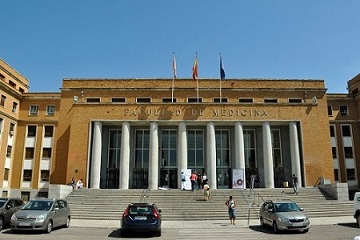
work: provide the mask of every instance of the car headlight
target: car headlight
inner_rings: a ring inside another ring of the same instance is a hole
[[[39,215],[36,219],[38,221],[42,221],[46,219],[47,215],[48,214],[43,214]]]
[[[17,219],[15,214],[14,214],[11,216],[11,220],[16,221]]]
[[[283,217],[278,217],[278,220],[281,222],[291,223],[290,222],[287,218]]]

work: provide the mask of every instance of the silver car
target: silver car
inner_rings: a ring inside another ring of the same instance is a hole
[[[299,231],[308,232],[310,227],[310,221],[308,217],[304,214],[303,209],[298,206],[295,202],[291,201],[271,201],[269,200],[264,202],[259,212],[260,225],[265,226],[267,225],[272,227],[274,232],[276,233],[280,230]]]
[[[51,232],[53,228],[60,227],[60,226],[69,227],[71,216],[70,209],[66,200],[60,199],[32,199],[17,212],[12,215],[11,220],[11,230],[14,232],[24,230],[28,231],[29,230],[43,231],[47,233]]]

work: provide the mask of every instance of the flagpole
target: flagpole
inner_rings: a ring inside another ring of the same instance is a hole
[[[196,78],[197,84],[197,102],[199,102],[199,91],[198,76],[198,71],[199,73],[198,68],[198,62],[197,51],[196,54],[196,58],[197,64],[196,62],[197,66],[196,65],[197,69],[197,74]]]
[[[220,102],[222,102],[222,85],[221,70],[221,61],[222,61],[221,57],[221,53],[219,53],[220,57],[220,74],[219,78],[220,82]]]
[[[173,75],[172,84],[172,88],[171,101],[174,102],[174,83],[176,67],[175,56],[175,52],[173,52]]]

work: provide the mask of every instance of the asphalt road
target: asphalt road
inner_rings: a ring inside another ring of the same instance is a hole
[[[114,239],[160,239],[173,240],[177,239],[196,240],[204,239],[208,240],[229,239],[275,239],[297,240],[312,239],[317,240],[326,239],[351,240],[356,236],[360,236],[360,230],[354,222],[341,224],[325,225],[313,225],[308,233],[286,232],[278,234],[274,234],[271,228],[262,228],[257,225],[242,227],[236,227],[229,224],[214,228],[162,228],[162,237],[156,237],[143,234],[137,234],[133,236],[125,238],[121,238],[119,229],[115,228],[105,228],[101,227],[97,228],[75,227],[56,229],[49,234],[28,232],[24,233],[13,233],[8,229],[3,229],[0,235],[0,240],[10,240],[14,239],[29,240],[39,240],[43,239],[50,240],[91,240]]]

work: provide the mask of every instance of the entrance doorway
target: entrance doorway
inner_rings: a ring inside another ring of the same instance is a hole
[[[175,189],[179,187],[178,186],[177,179],[178,181],[177,173],[177,169],[161,169],[160,174],[160,186],[166,188],[171,188]]]

